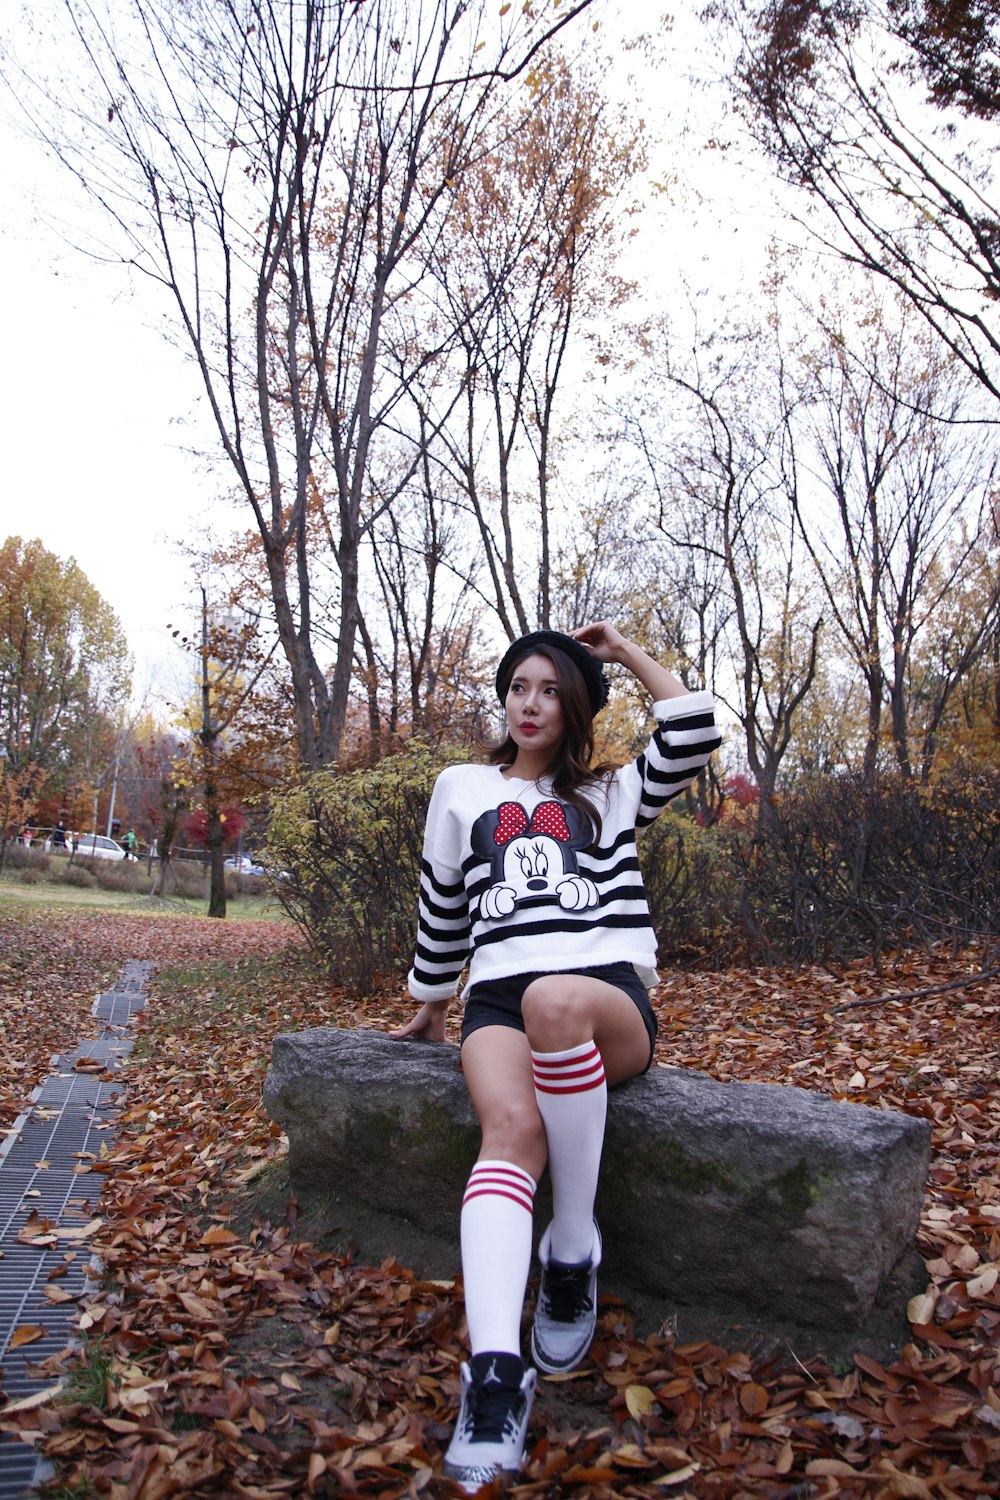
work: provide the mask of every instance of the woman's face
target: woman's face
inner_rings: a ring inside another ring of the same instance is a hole
[[[558,750],[566,731],[555,666],[548,657],[536,653],[517,662],[505,701],[510,736],[519,747],[537,756],[547,751],[551,757]]]

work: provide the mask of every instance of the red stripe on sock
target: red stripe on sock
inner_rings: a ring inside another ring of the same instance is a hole
[[[491,1185],[525,1193],[529,1197],[533,1197],[533,1189],[530,1183],[522,1179],[502,1174],[488,1173],[475,1173],[470,1176],[467,1187]]]
[[[535,1076],[554,1078],[560,1076],[573,1076],[596,1066],[603,1066],[601,1055],[597,1046],[592,1046],[585,1052],[579,1052],[567,1058],[554,1058],[545,1054],[532,1054],[532,1063]]]
[[[595,1044],[582,1044],[588,1047],[586,1051],[574,1050],[569,1056],[557,1057],[552,1054],[531,1053],[533,1060],[536,1064],[557,1069],[575,1066],[584,1061],[600,1056],[599,1050]]]
[[[543,1083],[558,1084],[562,1079],[569,1080],[597,1076],[601,1078],[605,1076],[602,1062],[599,1058],[596,1062],[589,1063],[582,1067],[561,1072],[555,1072],[543,1069],[535,1069],[533,1075],[536,1084]]]
[[[477,1197],[481,1196],[504,1197],[524,1208],[529,1213],[533,1213],[533,1200],[529,1197],[519,1196],[516,1192],[494,1187],[476,1187],[470,1186],[467,1190],[463,1202],[463,1207]]]
[[[533,1199],[535,1187],[530,1175],[514,1167],[506,1169],[501,1165],[495,1166],[475,1167],[470,1175],[462,1206],[476,1196],[492,1195],[505,1197],[525,1208],[529,1213],[533,1211]]]
[[[495,1177],[525,1185],[530,1191],[534,1192],[534,1184],[529,1174],[513,1166],[508,1167],[501,1163],[493,1164],[475,1165],[470,1173],[470,1181],[478,1177]]]

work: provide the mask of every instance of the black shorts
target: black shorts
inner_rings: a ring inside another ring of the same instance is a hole
[[[472,986],[466,998],[461,1030],[461,1042],[481,1027],[501,1025],[525,1032],[520,1005],[524,991],[533,980],[547,975],[551,970],[543,973],[526,973],[477,983]],[[650,1055],[646,1070],[651,1066],[657,1032],[657,1022],[646,988],[631,964],[620,963],[564,972],[595,978],[612,985],[628,994],[639,1010],[650,1038]]]

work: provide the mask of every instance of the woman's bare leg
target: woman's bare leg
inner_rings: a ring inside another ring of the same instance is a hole
[[[461,1219],[462,1258],[467,1320],[472,1356],[488,1351],[520,1354],[520,1321],[531,1258],[533,1194],[547,1158],[544,1131],[534,1092],[530,1051],[524,1034],[509,1027],[490,1026],[471,1033],[462,1046],[463,1070],[482,1126],[482,1147],[466,1188]]]
[[[462,1068],[482,1129],[481,1159],[506,1159],[522,1167],[537,1181],[545,1167],[546,1157],[545,1135],[534,1092],[530,1046],[524,1033],[507,1026],[488,1026],[472,1032],[462,1045]]]

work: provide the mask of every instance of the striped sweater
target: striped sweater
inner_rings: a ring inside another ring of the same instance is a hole
[[[719,743],[711,695],[705,691],[657,702],[652,708],[658,724],[644,752],[591,792],[603,820],[600,841],[592,847],[594,827],[571,806],[557,801],[544,777],[540,784],[507,777],[497,767],[473,764],[448,768],[437,778],[428,811],[421,874],[416,955],[408,980],[410,994],[420,1002],[445,1000],[454,994],[463,969],[469,963],[468,987],[480,981],[524,973],[568,971],[622,962],[632,963],[647,986],[655,981],[655,939],[637,857],[635,830],[651,823],[670,799],[686,788]]]

